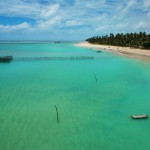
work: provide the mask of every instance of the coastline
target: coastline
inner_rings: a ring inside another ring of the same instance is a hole
[[[113,46],[109,45],[104,45],[92,44],[88,42],[81,42],[73,45],[76,46],[81,47],[92,48],[94,50],[100,50],[114,53],[116,54],[123,55],[136,58],[150,60],[150,50],[140,49],[136,49],[128,47]]]

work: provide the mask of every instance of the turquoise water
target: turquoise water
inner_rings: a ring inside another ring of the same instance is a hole
[[[51,56],[61,55],[66,56],[99,56],[99,59],[91,60],[77,60],[49,61],[13,62],[6,64],[0,64],[0,150],[86,150],[101,150],[134,150],[150,150],[150,120],[132,120],[129,115],[136,114],[150,114],[150,77],[150,63],[144,61],[131,59],[104,52],[100,53],[84,48],[75,47],[70,43],[62,43],[58,44],[50,43],[14,43],[4,43],[0,45],[0,55],[9,54],[15,57],[22,56],[40,55]],[[57,105],[60,123],[57,123],[55,105]],[[97,83],[95,79],[94,74],[97,76]]]

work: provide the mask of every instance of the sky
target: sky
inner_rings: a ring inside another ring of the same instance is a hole
[[[120,33],[135,32],[144,31],[150,34],[150,0],[0,0],[0,40],[50,40],[73,41],[82,41],[90,37],[100,35],[105,35],[111,33]]]

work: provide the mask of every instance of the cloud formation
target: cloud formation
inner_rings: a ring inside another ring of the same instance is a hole
[[[91,36],[98,35],[121,32],[134,32],[145,31],[150,33],[150,27],[149,23],[150,15],[150,1],[148,0],[138,1],[140,0],[113,0],[115,1],[107,0],[72,0],[73,1],[67,0],[31,0],[5,0],[0,3],[0,39],[3,39],[4,34],[8,36],[14,34],[14,39],[17,34],[26,32],[26,34],[21,34],[27,39],[34,38],[33,34],[36,35],[40,35],[39,37],[42,39],[49,39],[56,38],[60,37],[67,40],[67,38],[74,40],[75,38],[80,40]],[[11,21],[8,19],[11,18]]]
[[[12,26],[8,25],[0,25],[0,32],[10,32],[20,30],[29,29],[30,28],[30,24],[29,24],[26,22],[16,25],[10,25]]]

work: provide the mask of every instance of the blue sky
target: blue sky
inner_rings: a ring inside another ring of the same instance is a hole
[[[120,33],[145,31],[150,34],[150,0],[0,0],[0,40],[84,40],[92,36],[110,34],[108,33],[113,33],[122,32]]]

